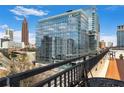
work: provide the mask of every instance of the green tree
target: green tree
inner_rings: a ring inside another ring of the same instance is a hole
[[[119,59],[123,59],[123,55],[121,53],[119,57],[121,58]]]

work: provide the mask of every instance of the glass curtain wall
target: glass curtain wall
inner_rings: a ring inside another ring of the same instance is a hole
[[[81,10],[77,12],[64,13],[66,14],[64,14],[59,16],[53,17],[39,21],[38,28],[38,30],[36,34],[36,38],[37,56],[37,60],[40,61],[47,63],[48,62],[54,62],[58,60],[64,60],[79,56],[79,55],[83,55],[83,54],[87,53],[89,45],[88,44],[88,36],[87,32],[88,26],[88,21],[86,16],[82,13],[83,11]]]

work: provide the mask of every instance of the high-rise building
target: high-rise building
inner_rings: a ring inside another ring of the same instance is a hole
[[[28,28],[28,24],[26,20],[26,18],[24,18],[22,25],[22,43],[23,41],[25,45],[28,45],[29,43],[29,37]]]
[[[92,7],[90,8],[89,8],[85,10],[87,14],[88,18],[88,23],[89,37],[89,46],[91,50],[98,50],[99,49],[100,35],[100,27],[99,20],[96,7]]]
[[[124,47],[124,25],[119,25],[121,26],[117,26],[117,46],[120,47]]]
[[[82,9],[77,9],[79,10],[74,10],[66,11],[65,13],[53,16],[43,19],[39,20],[38,31],[37,29],[36,36],[36,45],[37,51],[36,53],[37,61],[48,62],[46,61],[53,62],[52,60],[65,60],[69,58],[76,57],[83,55],[89,51],[89,46],[88,29],[88,18],[86,15],[84,10]]]
[[[13,30],[11,29],[6,29],[5,33],[6,37],[7,35],[11,42],[12,40],[13,42]]]

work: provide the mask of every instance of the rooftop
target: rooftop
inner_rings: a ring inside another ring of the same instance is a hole
[[[74,13],[79,12],[83,13],[85,17],[87,17],[86,14],[83,9],[79,9],[77,10],[69,10],[64,13],[52,16],[48,17],[49,18],[40,19],[39,22],[41,22],[45,21],[59,17],[67,15]]]

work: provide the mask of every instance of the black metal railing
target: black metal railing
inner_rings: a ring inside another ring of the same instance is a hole
[[[0,81],[0,87],[8,85],[7,84],[7,78],[3,77],[5,78],[1,78]]]
[[[41,87],[45,86],[50,87],[56,86],[63,87],[69,87],[76,86],[82,81],[86,81],[87,77],[87,73],[101,60],[108,51],[103,52],[102,54],[100,54],[88,59],[88,60],[85,61],[77,64],[63,71],[48,78],[42,81],[37,83],[38,84],[32,85],[34,86]]]
[[[87,60],[86,59],[87,56],[89,56],[89,54],[76,58],[68,60],[62,62],[56,63],[41,67],[33,69],[34,70],[31,70],[23,72],[8,76],[4,78],[1,78],[0,81],[0,86],[7,86],[16,87],[20,86],[20,81],[28,78],[33,76],[50,70],[61,66],[78,60],[82,60],[82,62],[76,64],[71,67],[68,68],[54,75],[47,78],[46,79],[39,82],[33,85],[34,86],[49,86],[47,87],[56,86],[54,87],[61,86],[59,87],[65,86],[63,87],[68,86],[75,86],[79,84],[81,80],[82,81],[85,81],[87,75],[86,75],[104,56],[109,50],[110,49],[105,49],[107,50],[102,51],[102,53],[92,57]],[[84,60],[86,61],[83,61]]]
[[[124,87],[124,81],[117,80],[108,78],[102,78],[98,77],[100,78],[96,77],[94,78],[88,78],[87,81],[87,87]],[[84,83],[80,83],[78,87],[83,87],[86,85]]]

